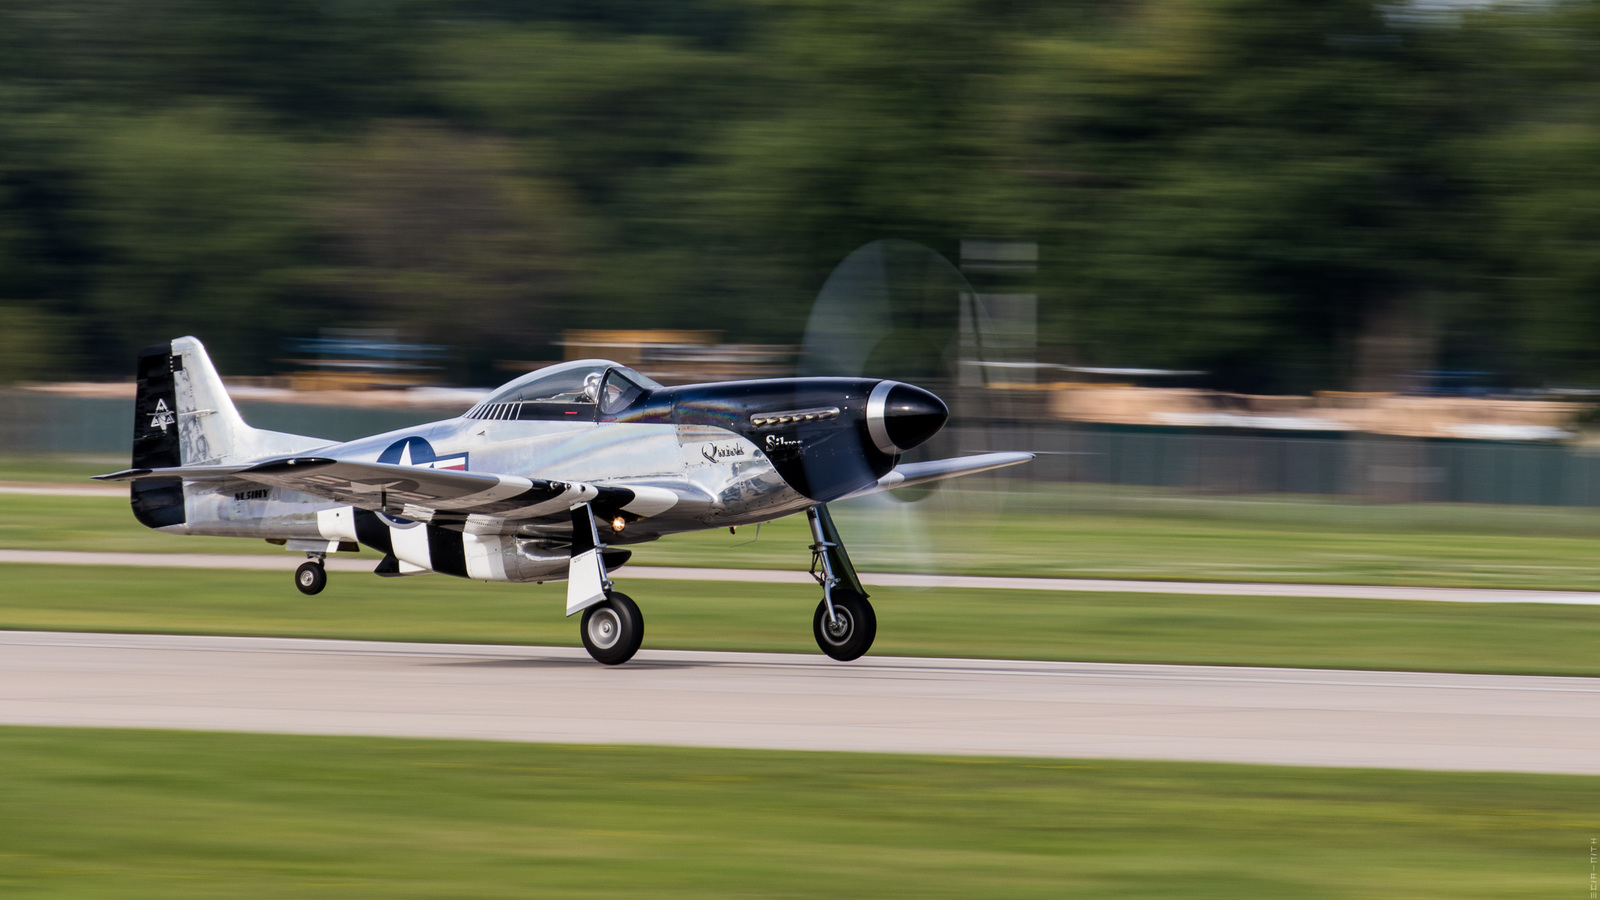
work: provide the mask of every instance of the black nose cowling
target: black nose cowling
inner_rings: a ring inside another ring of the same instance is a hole
[[[883,381],[876,386],[868,397],[867,420],[869,434],[879,450],[890,455],[898,455],[923,443],[935,435],[949,419],[949,409],[940,398],[927,390],[899,382]]]

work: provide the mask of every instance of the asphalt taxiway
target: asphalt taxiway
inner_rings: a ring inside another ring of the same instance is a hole
[[[602,667],[576,648],[189,636],[0,632],[0,724],[96,726],[550,742],[1241,762],[1304,765],[1600,774],[1600,679],[1585,678],[873,657],[842,665],[821,656],[646,650],[625,667]]]

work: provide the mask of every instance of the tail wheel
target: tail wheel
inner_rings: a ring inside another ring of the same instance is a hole
[[[818,645],[826,655],[836,660],[847,661],[857,659],[866,653],[874,641],[877,625],[874,610],[865,596],[846,589],[835,589],[831,596],[836,618],[829,620],[826,601],[820,602],[814,615],[813,630]]]
[[[314,561],[307,561],[299,566],[295,574],[295,585],[300,592],[307,595],[314,595],[322,591],[328,581],[324,565]]]
[[[633,600],[621,592],[611,591],[606,600],[584,610],[580,628],[581,637],[585,648],[595,660],[608,665],[618,665],[630,660],[641,646],[644,628],[642,614]]]

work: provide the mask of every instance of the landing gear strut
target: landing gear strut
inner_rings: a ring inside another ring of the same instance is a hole
[[[325,566],[325,556],[318,554],[312,555],[308,553],[309,559],[297,568],[295,575],[295,585],[300,592],[307,595],[315,595],[323,590],[327,581]]]
[[[594,659],[606,665],[620,665],[633,657],[642,644],[644,628],[642,613],[631,598],[615,589],[606,571],[602,554],[606,546],[600,543],[591,508],[585,503],[572,508],[573,536],[568,582],[568,615],[574,614],[582,603],[580,635],[585,648]]]
[[[814,614],[813,631],[818,645],[827,656],[840,661],[854,660],[865,654],[874,642],[877,624],[874,611],[858,578],[826,505],[820,504],[806,511],[813,537],[811,574],[823,588],[823,597]]]

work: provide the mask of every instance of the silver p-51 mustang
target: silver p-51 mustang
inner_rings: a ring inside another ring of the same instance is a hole
[[[184,337],[147,348],[139,354],[132,468],[97,478],[130,482],[133,515],[147,527],[178,534],[265,538],[309,557],[295,573],[296,586],[307,595],[323,590],[326,553],[366,546],[384,554],[374,572],[389,576],[436,572],[482,581],[527,582],[567,579],[566,614],[582,613],[580,633],[587,651],[601,663],[620,664],[635,655],[643,636],[643,619],[634,601],[614,588],[609,574],[632,555],[624,546],[675,533],[762,523],[804,510],[812,527],[812,568],[823,594],[813,620],[820,649],[837,660],[852,660],[867,652],[876,634],[876,618],[826,507],[832,500],[1012,465],[1034,458],[1030,453],[999,453],[903,464],[900,455],[930,439],[948,420],[947,405],[927,390],[899,382],[864,378],[791,378],[665,387],[613,361],[583,360],[547,367],[513,380],[459,417],[343,443],[249,427],[240,417],[199,339]]]

